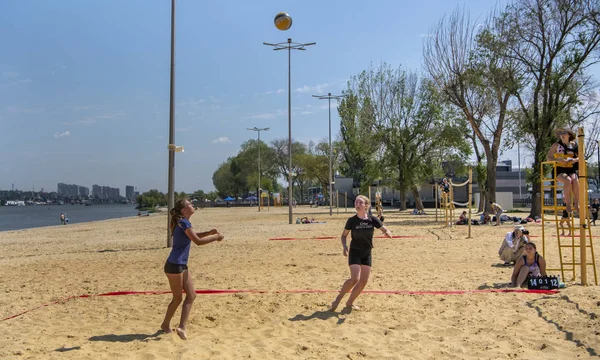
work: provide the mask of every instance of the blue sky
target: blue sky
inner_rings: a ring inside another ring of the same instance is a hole
[[[53,1],[13,0],[0,3],[0,189],[16,188],[55,191],[58,181],[91,187],[95,184],[119,187],[123,195],[125,185],[134,185],[142,192],[155,188],[167,192],[169,103],[170,0],[69,0]],[[178,0],[176,26],[176,144],[185,147],[185,153],[176,153],[175,182],[177,191],[213,190],[212,175],[218,165],[238,152],[241,143],[256,136],[248,127],[270,127],[270,131],[260,133],[264,142],[287,137],[287,51],[274,51],[262,42],[285,42],[288,37],[298,42],[317,42],[305,52],[292,52],[292,130],[294,140],[305,142],[325,139],[328,135],[327,101],[312,98],[312,94],[341,93],[350,77],[381,61],[421,71],[422,44],[430,29],[443,15],[452,12],[457,5],[465,6],[473,17],[483,19],[496,2],[474,0],[458,2],[443,0],[409,2],[396,0],[348,1],[213,1]],[[280,11],[287,11],[293,18],[293,27],[284,33],[273,26],[273,16]],[[340,132],[337,112],[332,108],[333,138]]]

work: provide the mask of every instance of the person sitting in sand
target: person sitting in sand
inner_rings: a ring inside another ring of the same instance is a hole
[[[480,215],[480,221],[479,221],[481,225],[486,224],[490,224],[492,223],[492,219],[490,215],[486,212],[485,212]]]
[[[456,225],[468,225],[468,218],[467,211],[463,211],[459,217],[459,218],[456,223]]]
[[[348,258],[348,262],[350,270],[350,278],[345,281],[338,295],[331,305],[328,311],[335,311],[345,294],[351,291],[350,296],[346,303],[346,308],[357,310],[359,308],[353,303],[366,286],[370,275],[372,263],[371,250],[373,247],[373,237],[375,228],[379,228],[387,237],[391,238],[392,234],[390,230],[385,227],[377,217],[367,214],[371,203],[369,198],[363,195],[358,195],[355,201],[355,207],[357,214],[347,220],[341,237],[341,241],[343,248],[343,255]],[[350,233],[352,238],[349,249],[346,243],[347,237]]]
[[[521,287],[527,284],[527,280],[532,277],[547,276],[546,269],[546,262],[544,258],[537,253],[535,243],[530,242],[525,245],[525,254],[516,261],[511,280],[511,285],[514,287]]]
[[[524,251],[524,246],[528,241],[527,236],[529,233],[524,227],[519,225],[520,226],[515,226],[514,231],[507,233],[498,252],[498,254],[501,260],[504,261],[504,265],[507,266],[517,261],[522,255]]]

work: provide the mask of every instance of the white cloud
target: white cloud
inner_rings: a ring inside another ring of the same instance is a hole
[[[325,88],[326,88],[331,84],[326,83],[325,84],[321,84],[313,86],[305,85],[303,87],[297,88],[295,90],[296,92],[303,93],[311,92],[312,93],[323,93]]]
[[[196,107],[206,102],[206,100],[204,99],[191,99],[187,100],[176,105],[181,106],[187,106]]]
[[[15,113],[40,113],[45,112],[45,109],[41,108],[25,108],[14,106],[10,106],[6,108],[7,111]]]
[[[19,73],[10,71],[8,72],[3,72],[2,75],[3,77],[10,78],[14,78],[19,76]]]
[[[60,133],[55,133],[54,136],[55,138],[68,137],[70,136],[70,131],[67,131],[62,133],[58,134]]]
[[[226,143],[230,143],[232,141],[227,137],[220,137],[212,141],[213,145],[215,143],[220,143],[222,144]]]
[[[285,92],[285,90],[281,89],[279,89],[275,92],[278,94],[280,94]]]
[[[299,114],[302,115],[308,115],[313,113],[310,111],[303,111]]]
[[[177,127],[176,132],[187,132],[191,130],[191,127],[185,127],[183,128],[178,128]]]
[[[117,112],[101,115],[86,116],[81,120],[74,122],[76,124],[93,124],[97,122],[99,121],[97,120],[110,120],[128,115],[125,112],[121,111],[117,111]]]
[[[278,116],[281,116],[287,113],[287,110],[278,109],[273,112],[258,114],[250,116],[250,119],[261,119],[259,120],[273,119]]]

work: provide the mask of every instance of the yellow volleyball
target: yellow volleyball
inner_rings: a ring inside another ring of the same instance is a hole
[[[292,18],[285,12],[280,12],[275,16],[274,21],[274,23],[277,29],[284,31],[289,29],[292,25]]]

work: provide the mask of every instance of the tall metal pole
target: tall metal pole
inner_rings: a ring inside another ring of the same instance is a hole
[[[333,179],[332,172],[332,153],[331,130],[331,93],[328,93],[328,97],[329,127],[329,186],[330,204],[329,208],[330,212],[330,216],[332,216],[332,205],[333,201],[332,186]]]
[[[262,211],[261,210],[261,200],[262,202],[261,193],[261,176],[260,157],[260,130],[258,130],[258,186],[257,190],[258,204],[258,212]]]
[[[597,141],[598,149],[598,180],[596,188],[597,193],[598,192],[600,192],[600,141]]]
[[[293,200],[292,181],[292,142],[291,119],[291,50],[306,50],[304,47],[317,44],[315,42],[309,43],[293,43],[291,38],[287,38],[287,42],[274,44],[263,42],[264,45],[272,46],[276,50],[281,50],[288,49],[288,153],[289,157],[288,182],[288,195],[289,217],[289,224],[293,224],[292,218],[293,214],[292,204]]]
[[[174,179],[175,141],[174,137],[175,131],[175,114],[174,110],[175,92],[175,18],[176,0],[171,0],[171,56],[170,60],[171,64],[170,69],[170,98],[169,143],[169,154],[168,177],[168,200],[167,243],[167,247],[172,247],[172,238],[170,232],[170,224],[171,218],[170,211],[174,205]]]
[[[262,191],[261,186],[261,177],[260,156],[260,132],[263,131],[267,131],[271,128],[259,128],[255,127],[253,128],[247,128],[247,130],[255,131],[258,132],[258,185],[257,189],[258,201],[259,205],[258,206],[258,210],[260,213],[261,209],[261,199],[262,201],[261,194]]]
[[[520,156],[520,142],[518,142],[518,158],[519,184],[519,199],[522,199],[522,191],[521,174]]]
[[[341,99],[346,95],[332,95],[330,92],[326,95],[312,95],[319,99],[328,99],[329,123],[329,184],[330,206],[330,216],[332,216],[333,190],[333,180],[332,161],[333,149],[332,151],[331,130],[331,99],[337,99],[337,100]]]
[[[289,224],[293,224],[292,217],[293,219],[292,200],[292,160],[292,141],[291,118],[291,45],[292,39],[288,37],[287,41],[288,45],[288,150],[289,160],[288,183],[288,200]]]

